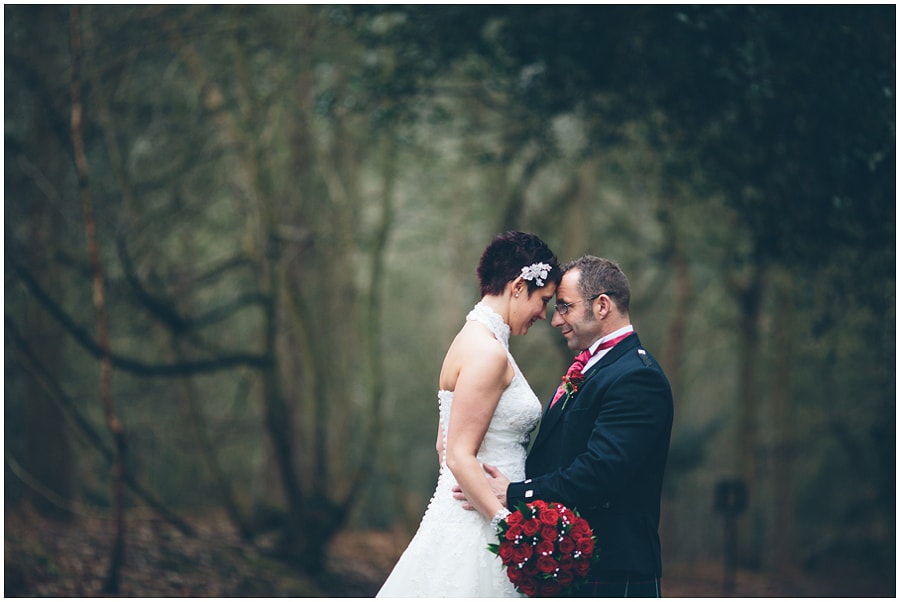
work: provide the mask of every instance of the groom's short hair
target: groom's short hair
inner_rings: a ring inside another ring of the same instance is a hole
[[[579,291],[585,299],[604,293],[610,296],[620,312],[627,315],[629,311],[630,299],[630,287],[626,276],[617,263],[611,260],[590,255],[584,255],[563,265],[563,274],[575,268],[581,273],[578,285]]]

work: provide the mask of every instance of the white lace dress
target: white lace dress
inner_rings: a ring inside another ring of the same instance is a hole
[[[489,521],[477,512],[463,509],[460,502],[453,498],[451,489],[457,482],[443,460],[436,489],[415,535],[379,592],[377,597],[518,597],[499,558],[487,549],[487,544],[496,541],[496,534],[491,531]],[[542,406],[509,352],[508,343],[510,330],[501,317],[482,303],[478,303],[466,318],[486,325],[505,348],[515,375],[501,396],[477,456],[479,462],[495,465],[513,481],[523,480],[527,445],[530,434],[540,419]],[[440,416],[446,448],[447,429],[454,416],[452,412],[453,392],[441,390],[438,394]]]

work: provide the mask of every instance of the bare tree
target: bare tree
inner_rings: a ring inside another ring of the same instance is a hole
[[[89,171],[83,138],[83,116],[81,68],[81,27],[79,7],[71,7],[71,53],[72,57],[71,92],[72,103],[71,114],[71,136],[82,205],[89,258],[93,277],[93,299],[96,316],[97,340],[102,353],[100,376],[100,396],[108,428],[113,438],[115,449],[113,468],[112,491],[114,526],[114,540],[110,557],[110,564],[103,590],[112,594],[119,592],[120,574],[124,558],[125,525],[123,501],[123,486],[125,443],[123,428],[117,414],[111,386],[112,366],[106,311],[106,295],[89,184]]]

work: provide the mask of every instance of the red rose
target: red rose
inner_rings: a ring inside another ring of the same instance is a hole
[[[594,542],[592,538],[584,538],[576,540],[576,550],[580,552],[585,556],[589,557],[593,554],[594,550]]]
[[[522,536],[522,528],[519,524],[508,528],[504,536],[506,540],[510,541],[514,541],[518,538]]]
[[[537,579],[526,577],[517,582],[513,581],[514,585],[517,585],[519,590],[527,596],[534,597],[539,591]]]
[[[521,526],[521,530],[523,534],[530,537],[535,535],[540,529],[541,525],[539,521],[533,518],[524,522]]]
[[[590,525],[573,510],[560,503],[535,500],[513,513],[502,522],[499,544],[492,544],[488,547],[497,554],[506,568],[508,577],[519,593],[529,596],[542,596],[553,597],[578,586],[589,573],[596,544]]]
[[[551,508],[547,508],[540,511],[540,522],[544,525],[552,526],[556,526],[559,520],[559,512],[556,510]]]
[[[589,525],[584,519],[576,518],[569,531],[569,535],[576,540],[587,538],[590,538],[592,534]]]
[[[545,580],[540,583],[539,590],[541,597],[556,597],[561,593],[562,587],[556,580]]]
[[[533,548],[528,544],[521,545],[518,545],[513,547],[511,559],[514,563],[519,564],[523,563],[533,556]]]
[[[558,532],[556,528],[552,526],[544,525],[541,530],[541,538],[548,541],[555,542],[558,538]]]
[[[552,575],[556,571],[558,567],[558,561],[551,556],[539,556],[536,562],[538,570],[541,572],[548,575]]]
[[[534,547],[535,555],[540,556],[552,555],[555,550],[554,544],[550,541],[541,541]]]
[[[499,547],[499,556],[501,560],[504,565],[508,565],[511,559],[512,559],[514,546],[511,541],[503,541]]]
[[[590,567],[590,562],[588,558],[582,556],[574,560],[574,569],[576,574],[580,577],[584,577],[588,574]]]
[[[517,511],[509,515],[505,520],[508,526],[511,527],[516,525],[520,525],[524,519],[521,512]]]

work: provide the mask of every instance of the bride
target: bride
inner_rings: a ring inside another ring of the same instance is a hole
[[[541,405],[509,352],[509,334],[524,335],[536,321],[546,319],[546,306],[553,296],[562,274],[556,257],[545,243],[532,234],[509,232],[497,236],[483,252],[477,271],[483,299],[466,315],[466,321],[447,351],[441,370],[438,395],[440,421],[436,446],[442,464],[437,485],[417,532],[379,592],[377,597],[517,597],[499,558],[486,548],[497,539],[497,523],[510,513],[491,491],[482,464],[493,464],[513,480],[523,480],[527,442],[541,415]],[[457,483],[477,512],[466,511],[452,496],[452,489]]]

